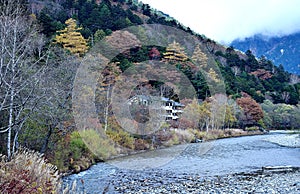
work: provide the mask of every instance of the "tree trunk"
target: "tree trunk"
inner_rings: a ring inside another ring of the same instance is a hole
[[[110,87],[111,89],[110,85],[107,90],[106,102],[105,113],[105,122],[104,120],[105,124],[104,130],[107,131],[108,125],[108,116],[109,112],[110,98],[109,100],[110,94]]]
[[[15,153],[16,149],[18,149],[18,135],[19,131],[17,129],[15,136],[14,137],[13,146],[12,153]]]
[[[11,81],[11,88],[12,86],[10,94],[11,95],[10,97],[9,114],[8,132],[7,143],[7,155],[9,161],[11,158],[11,137],[12,133],[13,119],[13,110],[14,98],[14,94],[13,81]]]
[[[206,132],[208,132],[209,128],[209,119],[206,119]]]
[[[41,153],[45,153],[47,150],[49,142],[50,137],[51,137],[53,130],[53,128],[50,124],[48,127],[48,132],[44,140],[43,146],[42,147],[40,151]]]

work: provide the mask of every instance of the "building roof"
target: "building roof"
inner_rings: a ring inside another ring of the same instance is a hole
[[[179,106],[183,107],[184,105],[171,99],[164,97],[153,96],[141,95],[136,95],[127,100],[130,103],[137,100],[142,101],[147,101],[151,103],[155,101],[170,102],[174,103],[173,104],[173,106]]]

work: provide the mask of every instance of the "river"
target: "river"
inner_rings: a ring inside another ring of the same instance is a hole
[[[64,183],[70,183],[77,179],[77,184],[80,189],[84,190],[88,193],[102,193],[103,189],[116,177],[122,181],[122,177],[131,176],[131,174],[138,174],[141,176],[145,176],[154,172],[157,173],[168,174],[169,178],[173,174],[196,174],[200,176],[206,176],[223,175],[242,172],[250,172],[259,170],[263,167],[268,166],[291,166],[300,167],[300,148],[293,148],[285,147],[266,141],[267,138],[274,137],[280,138],[286,135],[286,133],[272,132],[265,135],[247,136],[243,137],[222,139],[214,141],[194,144],[181,145],[159,150],[152,151],[131,156],[120,158],[103,163],[98,163],[87,170],[78,174],[71,175],[64,178]],[[112,188],[109,189],[114,194]]]

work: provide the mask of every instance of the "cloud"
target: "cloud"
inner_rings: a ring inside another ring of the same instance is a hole
[[[166,13],[175,18],[184,25],[189,27],[197,33],[202,34],[219,42],[225,43],[229,43],[235,39],[241,39],[252,36],[256,34],[261,34],[269,36],[279,36],[286,35],[300,31],[300,13],[299,9],[300,5],[300,0],[183,0],[141,0],[145,3],[149,4],[153,7]]]

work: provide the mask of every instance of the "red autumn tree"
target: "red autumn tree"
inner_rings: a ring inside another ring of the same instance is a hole
[[[238,105],[240,106],[243,112],[240,119],[242,123],[243,126],[251,125],[255,125],[259,122],[258,121],[262,119],[264,115],[261,107],[257,102],[248,95],[244,93],[243,97],[236,100]]]
[[[153,47],[149,52],[149,58],[152,60],[156,60],[161,58],[161,55],[159,51],[156,47]]]

